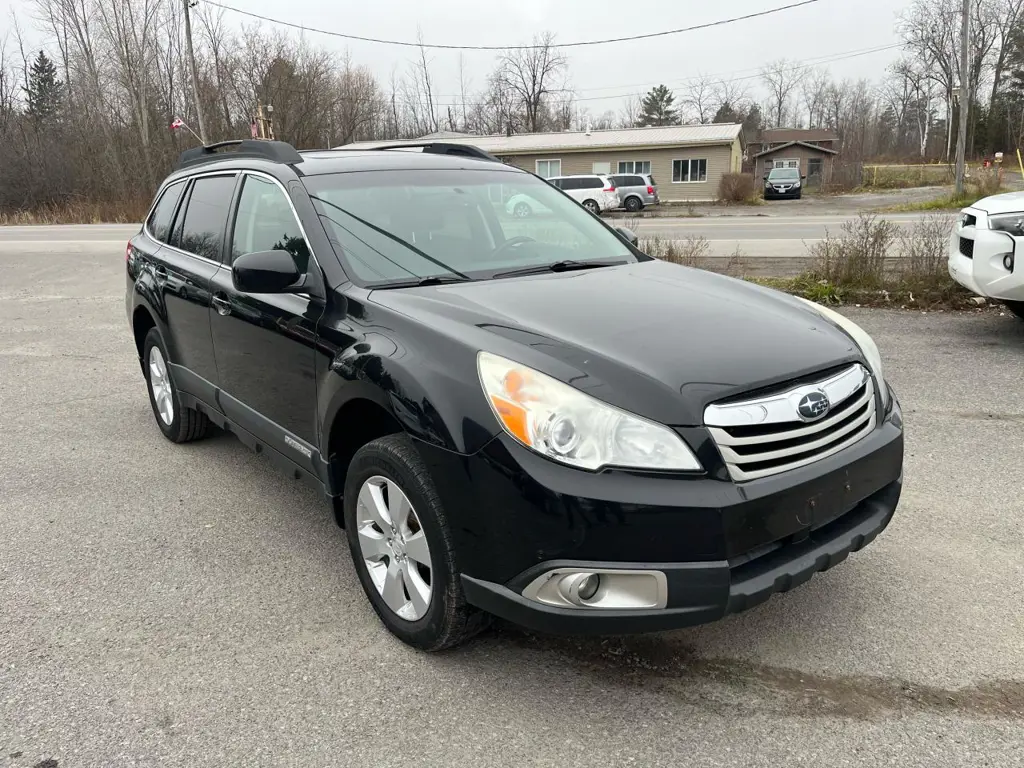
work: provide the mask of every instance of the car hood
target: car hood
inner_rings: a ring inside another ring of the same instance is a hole
[[[537,368],[605,401],[668,424],[693,425],[702,423],[703,408],[709,403],[828,369],[862,357],[849,335],[792,297],[742,281],[657,260],[599,269],[417,288],[373,291],[371,301],[413,318],[473,349],[485,349]]]
[[[994,195],[984,198],[975,203],[970,207],[984,211],[991,214],[1014,213],[1024,211],[1024,191]]]

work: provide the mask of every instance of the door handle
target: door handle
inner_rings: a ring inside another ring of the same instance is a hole
[[[218,313],[222,316],[228,316],[231,312],[231,305],[225,295],[221,294],[214,294],[212,297],[211,302]]]
[[[154,275],[157,280],[161,282],[166,281],[168,277],[168,273],[165,267],[161,265],[154,266]]]

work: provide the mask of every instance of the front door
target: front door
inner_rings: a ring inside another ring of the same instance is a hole
[[[317,443],[317,393],[315,373],[317,323],[325,308],[321,300],[304,294],[249,294],[235,289],[229,265],[241,254],[278,249],[289,251],[302,271],[312,266],[310,252],[284,188],[269,177],[250,173],[244,176],[233,223],[230,227],[226,263],[213,278],[212,336],[220,385],[220,406],[231,420],[284,453],[290,459],[304,467],[311,467],[311,456]]]

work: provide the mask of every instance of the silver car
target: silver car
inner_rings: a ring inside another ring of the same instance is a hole
[[[610,177],[618,191],[621,207],[631,212],[637,212],[649,205],[658,205],[660,201],[656,184],[653,177],[649,174],[618,174]]]
[[[596,215],[620,207],[620,201],[616,187],[610,176],[593,174],[551,177],[546,180],[560,189]]]

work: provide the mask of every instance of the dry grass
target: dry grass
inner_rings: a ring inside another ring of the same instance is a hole
[[[641,251],[655,258],[684,266],[707,269],[708,265],[707,259],[710,248],[710,244],[705,237],[692,235],[682,240],[668,239],[657,237],[640,240],[638,246]]]
[[[690,237],[684,240],[646,239],[640,242],[641,250],[657,258],[687,266],[722,272],[823,303],[922,309],[970,307],[970,294],[949,277],[946,264],[950,230],[948,216],[929,216],[904,229],[871,215],[862,215],[857,219],[846,223],[840,235],[830,233],[808,250],[814,264],[802,274],[794,278],[752,277],[742,275],[743,254],[737,250],[724,266],[714,267],[714,260],[709,258],[710,244],[703,237]]]
[[[916,165],[865,165],[863,171],[863,186],[869,189],[896,189],[927,186],[942,186],[953,182],[953,167],[946,164],[918,164]]]
[[[148,211],[149,199],[123,202],[96,202],[76,201],[63,204],[41,206],[31,209],[7,211],[0,212],[0,225],[73,224],[120,223],[140,223]]]

